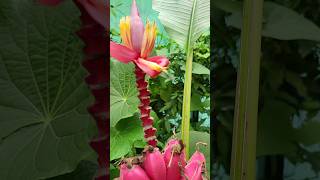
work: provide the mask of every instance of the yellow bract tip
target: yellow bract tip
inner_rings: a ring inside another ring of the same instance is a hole
[[[163,67],[154,62],[148,61],[147,60],[143,60],[147,66],[151,69],[159,72],[166,71],[167,67]]]
[[[157,29],[156,24],[155,22],[151,23],[149,22],[151,21],[147,20],[144,35],[141,50],[141,57],[146,58],[150,53],[154,47],[156,36],[156,31]]]
[[[120,19],[120,35],[123,42],[127,47],[132,49],[131,31],[130,19],[130,18],[131,17],[127,16]]]

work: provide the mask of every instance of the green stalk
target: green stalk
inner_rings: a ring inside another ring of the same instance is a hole
[[[193,52],[193,44],[192,39],[194,22],[195,8],[197,4],[197,0],[193,0],[193,5],[192,12],[190,18],[190,24],[188,32],[188,37],[185,49],[186,49],[186,63],[185,78],[184,87],[183,98],[182,117],[181,138],[183,142],[185,145],[185,151],[186,159],[190,158],[189,157],[190,137],[189,138],[190,130],[190,116],[191,96],[192,76],[192,72]]]
[[[189,154],[189,147],[190,139],[189,141],[190,119],[190,114],[191,94],[192,74],[192,66],[193,56],[193,52],[192,50],[188,52],[186,62],[185,81],[184,87],[183,98],[182,117],[182,126],[181,130],[182,140],[185,145],[185,149],[186,157],[188,160]]]
[[[232,156],[231,169],[231,180],[255,180],[256,166],[256,146],[257,124],[259,89],[260,54],[261,48],[261,33],[263,13],[263,0],[245,0],[244,5],[242,30],[241,39],[240,66],[237,82],[237,88],[233,134]]]

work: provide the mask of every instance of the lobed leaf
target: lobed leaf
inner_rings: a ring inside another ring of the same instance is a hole
[[[110,74],[110,82],[111,80],[110,87],[110,124],[113,128],[121,119],[132,116],[138,109],[139,102],[138,97],[137,99],[138,94],[135,82],[134,70],[134,66],[132,63],[128,64],[124,64],[112,59],[110,69],[111,69]]]
[[[89,135],[93,126],[93,122],[86,110],[90,97],[89,91],[84,82],[86,73],[81,65],[83,44],[74,32],[80,28],[79,10],[71,1],[67,1],[56,7],[52,8],[40,6],[32,0],[1,0],[0,5],[0,57],[0,136],[0,178],[13,180],[20,179],[30,180],[47,178],[73,171],[78,163],[94,153],[88,145]]]

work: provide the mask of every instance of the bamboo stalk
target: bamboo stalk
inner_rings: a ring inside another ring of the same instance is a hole
[[[259,89],[260,54],[261,48],[261,33],[263,13],[262,15],[263,7],[263,0],[245,0],[244,3],[243,16],[243,20],[241,38],[240,67],[238,72],[237,87],[233,133],[232,156],[231,169],[230,171],[232,180],[255,180],[256,172],[256,146],[257,124]]]

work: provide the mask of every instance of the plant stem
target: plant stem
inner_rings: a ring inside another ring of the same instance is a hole
[[[186,158],[187,160],[189,157],[189,144],[190,140],[189,140],[190,120],[190,113],[191,93],[192,73],[192,72],[193,50],[190,50],[187,52],[185,78],[184,86],[183,99],[182,118],[182,123],[181,132],[182,140],[185,146],[185,150]]]
[[[237,88],[233,134],[232,158],[231,167],[231,180],[255,180],[256,167],[256,145],[257,123],[259,88],[260,55],[261,47],[261,34],[262,22],[263,0],[245,0],[244,5],[242,30],[241,39],[240,68],[238,73]]]
[[[150,145],[154,147],[158,146],[157,145],[156,134],[156,130],[153,126],[153,119],[150,114],[151,110],[150,103],[150,93],[148,89],[148,83],[149,82],[145,81],[145,76],[146,74],[136,65],[135,67],[136,83],[139,94],[138,97],[140,101],[139,109],[140,111],[140,119],[141,119],[144,132],[144,137],[146,142]]]
[[[98,130],[98,136],[94,137],[90,142],[90,146],[94,149],[98,156],[98,161],[99,167],[95,176],[93,179],[97,180],[100,179],[108,179],[109,175],[110,147],[109,137],[108,133],[110,126],[108,118],[109,105],[110,99],[109,100],[110,88],[108,84],[110,76],[109,71],[109,64],[106,60],[108,55],[109,49],[106,42],[110,42],[109,36],[104,35],[109,33],[108,28],[104,28],[93,19],[88,13],[79,1],[74,0],[74,2],[78,7],[81,12],[80,18],[82,23],[81,28],[77,33],[77,34],[85,44],[85,48],[83,50],[84,56],[84,60],[82,63],[83,67],[88,71],[88,75],[85,79],[86,84],[88,85],[95,102],[88,107],[88,111],[95,120]],[[108,3],[106,7],[109,13],[109,8]]]

